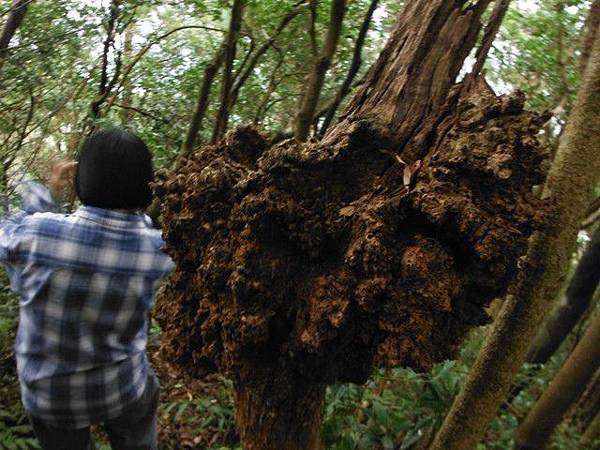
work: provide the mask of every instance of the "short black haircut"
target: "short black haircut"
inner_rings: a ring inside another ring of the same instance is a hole
[[[119,209],[136,210],[145,208],[152,202],[152,193],[150,185],[154,178],[152,160],[152,155],[145,143],[135,134],[124,129],[116,128],[98,130],[86,139],[80,150],[75,181],[77,195],[84,205],[108,209]]]

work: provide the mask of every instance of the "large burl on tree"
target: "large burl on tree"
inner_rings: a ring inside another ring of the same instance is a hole
[[[165,356],[196,377],[219,371],[234,379],[237,425],[245,450],[318,449],[322,402],[327,384],[338,382],[364,383],[376,366],[404,366],[426,371],[433,363],[452,357],[468,329],[488,322],[484,307],[507,290],[516,273],[528,239],[539,222],[540,204],[531,187],[542,183],[545,152],[536,137],[546,118],[524,111],[522,95],[496,97],[479,77],[455,86],[454,81],[480,30],[480,16],[488,2],[433,1],[410,1],[383,52],[336,126],[319,142],[299,143],[292,140],[273,146],[255,130],[246,126],[229,133],[217,146],[205,146],[179,161],[177,167],[157,181],[156,191],[163,201],[164,238],[177,267],[157,300],[156,315],[162,328],[162,348]]]

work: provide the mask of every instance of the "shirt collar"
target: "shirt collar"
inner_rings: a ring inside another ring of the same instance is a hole
[[[127,229],[136,228],[146,228],[147,224],[143,213],[139,212],[128,213],[124,212],[120,212],[108,209],[89,206],[81,206],[74,214],[75,216],[103,225],[115,228]]]

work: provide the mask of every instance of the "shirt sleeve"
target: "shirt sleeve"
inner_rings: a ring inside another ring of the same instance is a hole
[[[15,187],[15,191],[20,197],[20,206],[15,210],[11,211],[8,206],[9,202],[4,198],[1,200],[4,206],[4,210],[0,220],[0,263],[8,264],[17,262],[17,248],[21,238],[23,228],[22,224],[27,217],[38,212],[58,212],[59,208],[53,199],[47,187],[37,182],[28,181],[21,183]]]

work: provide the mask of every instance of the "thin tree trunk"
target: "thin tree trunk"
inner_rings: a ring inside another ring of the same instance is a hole
[[[593,319],[593,320],[583,337],[569,357],[555,376],[551,383],[538,400],[515,432],[515,450],[544,450],[553,432],[572,403],[576,401],[583,391],[594,373],[600,365],[600,314]]]
[[[101,115],[101,107],[108,97],[114,86],[120,74],[121,64],[121,53],[119,52],[116,57],[115,67],[113,75],[109,81],[109,56],[114,43],[117,30],[117,25],[119,14],[120,0],[112,0],[110,6],[108,20],[106,28],[106,37],[103,44],[102,60],[100,82],[98,88],[98,93],[95,99],[91,102],[90,109],[90,116],[92,120],[98,119]]]
[[[480,74],[483,68],[488,55],[508,9],[510,5],[510,0],[497,0],[483,35],[482,44],[478,49],[475,57],[476,61],[471,73],[474,75]]]
[[[180,154],[190,154],[199,143],[198,135],[202,127],[202,123],[208,107],[211,89],[214,80],[223,62],[226,50],[226,44],[224,43],[218,50],[214,58],[205,68],[202,84],[194,112],[185,137],[180,150]]]
[[[294,132],[295,138],[300,141],[306,141],[309,135],[312,122],[316,109],[326,74],[330,66],[336,50],[341,30],[346,8],[346,0],[333,0],[330,13],[330,20],[326,38],[321,53],[315,62],[312,70],[307,79],[306,86],[300,97],[299,108],[295,121]]]
[[[584,28],[584,38],[580,62],[580,69],[583,74],[587,65],[587,64],[598,29],[600,26],[600,0],[594,0],[589,11]]]
[[[543,196],[547,199],[551,207],[546,222],[546,227],[532,236],[528,253],[518,280],[492,331],[488,336],[464,387],[455,400],[430,450],[465,450],[473,448],[477,445],[506,395],[515,376],[523,362],[528,345],[534,336],[546,313],[548,299],[555,298],[567,268],[582,218],[593,197],[593,189],[600,173],[600,138],[598,124],[600,120],[600,39],[597,39],[577,102],[572,112],[547,181]]]
[[[367,33],[369,29],[373,15],[378,6],[380,0],[371,0],[369,7],[359,31],[354,48],[353,55],[349,71],[345,79],[336,95],[330,104],[326,107],[325,111],[322,115],[326,115],[319,131],[320,136],[323,136],[330,125],[339,106],[342,101],[348,94],[355,78],[362,64],[362,53]]]
[[[131,104],[133,95],[131,83],[128,79],[123,82],[122,87],[121,103],[118,105],[122,108],[119,115],[122,124],[126,126],[132,118],[134,109]],[[132,57],[133,49],[133,24],[130,24],[125,30],[124,34],[123,55],[123,59],[128,59]]]
[[[259,125],[262,121],[267,112],[271,97],[274,92],[283,79],[277,80],[277,75],[284,61],[285,55],[281,53],[275,67],[270,77],[269,82],[262,99],[258,106],[252,122],[255,125]]]
[[[310,13],[309,24],[309,35],[310,39],[312,56],[316,58],[318,54],[318,47],[316,33],[316,26],[318,10],[318,0],[309,0],[309,9]]]
[[[23,20],[26,14],[28,5],[31,2],[28,0],[13,0],[10,13],[0,35],[0,71],[1,71],[8,54],[8,50],[10,42]]]
[[[245,0],[234,0],[231,12],[231,16],[229,29],[226,41],[225,58],[225,63],[221,93],[221,103],[217,115],[213,132],[212,141],[213,143],[218,141],[228,128],[230,97],[233,80],[233,66],[236,54],[237,42],[241,24]]]
[[[579,262],[564,296],[561,301],[546,320],[526,356],[526,363],[544,364],[551,357],[581,318],[590,305],[592,298],[600,280],[600,230],[597,230]]]

